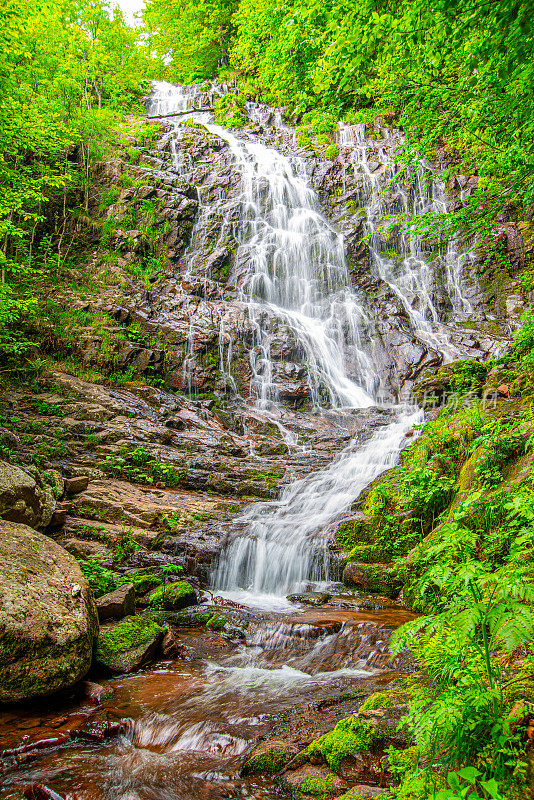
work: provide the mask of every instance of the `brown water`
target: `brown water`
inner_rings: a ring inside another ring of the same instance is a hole
[[[0,800],[21,800],[25,785],[40,781],[69,800],[189,800],[207,798],[250,798],[270,800],[281,796],[275,784],[267,779],[242,779],[235,777],[248,752],[290,709],[338,692],[354,690],[372,691],[379,670],[388,665],[387,642],[391,629],[413,617],[397,608],[358,612],[325,607],[278,614],[253,614],[238,644],[206,629],[175,631],[182,648],[180,657],[136,674],[98,681],[114,693],[97,707],[70,697],[22,708],[12,708],[0,713],[0,748],[9,748],[106,721],[125,720],[125,733],[105,742],[71,741],[51,749],[4,759]]]

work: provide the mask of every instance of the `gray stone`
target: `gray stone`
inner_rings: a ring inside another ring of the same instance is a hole
[[[50,694],[73,684],[86,674],[90,666],[94,641],[98,628],[96,609],[91,590],[75,559],[54,541],[25,525],[4,521],[0,521],[0,656],[0,702],[18,702],[32,697]]]
[[[135,614],[135,590],[133,584],[127,583],[119,587],[113,591],[98,598],[96,602],[99,620],[101,622],[110,619],[118,619]]]
[[[0,460],[0,517],[13,522],[26,524],[36,527],[40,527],[45,498],[45,493],[38,487],[35,478],[16,466]]]

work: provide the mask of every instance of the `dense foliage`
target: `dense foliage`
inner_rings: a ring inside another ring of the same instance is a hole
[[[23,313],[31,309],[40,272],[60,264],[67,255],[63,246],[67,205],[74,194],[82,208],[87,205],[89,167],[92,160],[100,155],[114,123],[125,113],[136,108],[138,99],[147,86],[143,79],[147,70],[144,50],[139,48],[135,31],[126,25],[119,11],[110,12],[104,0],[94,0],[88,3],[71,0],[6,0],[0,12],[0,352],[21,352],[28,343],[13,334],[11,327]]]
[[[221,79],[233,81],[247,96],[285,107],[289,113],[303,116],[316,134],[332,129],[336,119],[364,121],[384,114],[407,132],[406,157],[434,156],[437,147],[444,148],[456,172],[479,175],[478,190],[454,213],[438,221],[442,230],[454,229],[491,239],[497,215],[508,204],[514,204],[521,216],[523,206],[534,202],[534,0],[494,0],[477,4],[469,0],[414,0],[365,0],[359,3],[340,0],[241,0],[238,5],[230,0],[172,3],[149,0],[145,20],[151,39],[168,61],[163,73],[172,80],[200,80],[218,75]]]

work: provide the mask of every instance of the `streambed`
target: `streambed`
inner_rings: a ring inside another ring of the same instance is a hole
[[[302,746],[358,708],[364,697],[395,678],[394,664],[388,662],[387,643],[391,629],[414,616],[394,605],[359,612],[361,600],[343,597],[343,609],[333,604],[307,609],[302,606],[276,613],[253,610],[244,629],[232,628],[227,635],[200,629],[175,629],[180,655],[136,674],[97,680],[111,695],[97,705],[71,697],[52,699],[29,707],[11,708],[0,713],[0,746],[4,749],[48,738],[79,728],[88,730],[104,721],[124,723],[124,733],[103,743],[76,740],[42,751],[3,759],[0,800],[21,800],[25,786],[39,781],[69,800],[191,800],[195,798],[250,798],[270,800],[282,796],[277,782],[263,777],[239,778],[237,773],[255,744],[282,723],[286,715],[299,713]],[[313,709],[326,696],[355,695],[351,702],[332,703],[327,714]]]

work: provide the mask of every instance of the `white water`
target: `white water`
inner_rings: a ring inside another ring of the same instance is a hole
[[[284,599],[287,594],[308,588],[309,583],[325,581],[328,577],[328,555],[326,534],[331,531],[332,524],[343,515],[363,489],[381,473],[395,464],[401,449],[407,441],[405,434],[422,419],[419,410],[400,415],[395,422],[383,427],[362,448],[350,444],[329,467],[288,486],[279,501],[252,505],[240,519],[249,524],[246,533],[235,537],[227,547],[211,583],[230,599],[275,608],[284,608]]]
[[[450,343],[450,332],[442,322],[443,311],[453,311],[455,318],[464,318],[474,310],[462,292],[462,278],[463,266],[469,255],[460,253],[457,240],[450,241],[441,251],[433,252],[426,247],[423,236],[402,234],[389,245],[383,229],[395,222],[391,209],[391,196],[394,196],[393,210],[400,215],[444,214],[447,210],[446,187],[439,174],[434,174],[429,164],[421,164],[409,180],[402,182],[396,178],[397,169],[392,157],[398,144],[388,131],[384,131],[384,146],[380,147],[366,138],[364,125],[339,125],[339,145],[351,149],[352,169],[363,178],[366,220],[365,225],[370,250],[372,267],[400,300],[407,314],[416,337],[423,343],[443,356],[445,362],[463,357],[461,351]],[[444,309],[439,308],[440,300],[449,306]]]
[[[351,289],[342,238],[321,214],[316,194],[308,184],[305,161],[285,156],[246,133],[236,135],[212,122],[208,114],[193,114],[211,132],[227,142],[241,176],[239,243],[233,277],[254,328],[255,344],[250,355],[253,391],[259,408],[274,410],[284,383],[271,356],[272,346],[287,346],[288,335],[306,366],[310,395],[316,407],[361,408],[375,404],[379,377],[370,355],[372,351],[368,316]],[[407,440],[405,435],[423,417],[419,411],[399,406],[394,412],[394,421],[374,434],[363,448],[352,443],[328,467],[287,487],[278,501],[253,505],[239,520],[248,524],[245,532],[228,541],[212,579],[212,586],[226,597],[259,607],[284,608],[286,595],[328,579],[327,535],[365,487],[382,472],[394,465]],[[457,356],[436,302],[436,254],[427,255],[419,237],[400,235],[395,244],[398,253],[391,255],[382,240],[380,229],[384,222],[383,179],[394,177],[391,155],[383,149],[376,164],[371,164],[362,127],[341,128],[339,144],[352,148],[352,166],[362,177],[366,199],[366,224],[373,268],[401,301],[416,337],[449,360]],[[445,211],[444,185],[438,181],[426,182],[428,169],[422,167],[409,188],[396,184],[399,212]],[[440,262],[449,307],[466,314],[470,309],[461,288],[462,258],[452,244]],[[158,113],[202,106],[199,89],[155,86]],[[221,330],[221,366],[229,370],[231,343],[224,345],[225,333]]]
[[[206,128],[228,142],[241,175],[241,195],[242,218],[239,228],[240,247],[236,259],[236,274],[245,273],[239,285],[241,300],[246,303],[256,336],[256,346],[251,355],[253,382],[259,404],[265,408],[280,398],[271,355],[273,318],[287,328],[305,354],[311,398],[316,406],[363,408],[373,404],[372,393],[377,379],[376,372],[360,341],[366,325],[365,313],[350,289],[350,280],[344,254],[343,239],[319,212],[316,194],[307,184],[305,166],[301,159],[292,163],[283,155],[255,140],[240,139],[220,126],[206,123]]]

